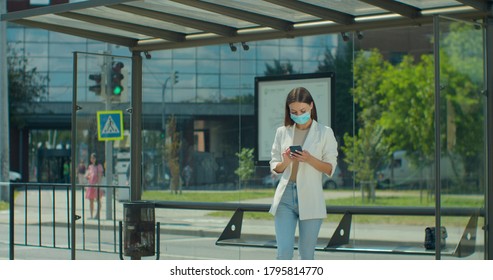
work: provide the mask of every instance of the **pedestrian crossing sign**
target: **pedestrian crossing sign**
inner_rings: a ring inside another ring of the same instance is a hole
[[[121,110],[116,110],[114,111],[98,111],[97,114],[98,138],[99,141],[118,140],[123,140],[124,137],[123,132],[123,114]]]

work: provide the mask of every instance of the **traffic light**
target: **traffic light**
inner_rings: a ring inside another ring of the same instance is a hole
[[[178,76],[179,78],[178,73],[178,71],[174,71],[172,74],[172,81],[173,85],[178,83]]]
[[[161,139],[165,139],[166,135],[166,132],[163,128],[160,132],[160,137]]]
[[[102,84],[101,85],[102,79],[102,75],[100,74],[90,74],[89,77],[89,79],[95,81],[96,84],[94,85],[89,86],[89,91],[91,91],[95,93],[95,95],[101,95],[102,90],[104,90]]]
[[[122,93],[124,89],[122,82],[124,78],[123,74],[122,73],[122,69],[125,65],[121,62],[113,62],[111,70],[110,79],[110,95],[113,96],[120,96]]]

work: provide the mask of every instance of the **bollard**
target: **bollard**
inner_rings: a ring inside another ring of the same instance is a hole
[[[155,208],[154,203],[143,201],[135,201],[124,203],[124,227],[123,231],[124,235],[124,256],[130,256],[132,260],[139,260],[144,256],[153,256],[155,253]]]

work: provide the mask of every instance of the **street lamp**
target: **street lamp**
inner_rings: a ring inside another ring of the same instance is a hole
[[[171,75],[167,77],[165,81],[162,86],[162,124],[161,128],[160,137],[163,142],[163,145],[166,140],[166,128],[165,109],[165,93],[167,86],[168,83],[171,79],[172,85],[174,85],[179,82],[178,81],[178,71],[173,71]],[[165,180],[166,172],[165,168],[163,167],[163,180]],[[164,153],[164,151],[163,153],[163,166],[165,163]]]
[[[162,134],[161,138],[165,139],[165,91],[168,83],[171,77],[169,76],[165,81],[162,87],[162,121],[161,134]]]
[[[167,85],[170,80],[172,81],[172,85],[174,85],[178,83],[178,71],[173,71],[171,75],[167,77],[162,87],[162,117],[161,138],[165,138],[165,93]]]

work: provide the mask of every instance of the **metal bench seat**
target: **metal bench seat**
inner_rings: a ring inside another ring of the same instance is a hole
[[[325,243],[316,245],[316,251],[338,252],[361,253],[397,254],[418,255],[435,255],[436,251],[432,249],[427,249],[423,246],[418,244],[407,244],[404,242],[395,242],[395,245],[390,242],[385,242],[385,244],[377,244],[378,242],[365,242],[354,240],[350,242],[350,237],[352,213],[346,212],[339,223],[331,238]],[[277,248],[276,241],[271,238],[253,237],[242,237],[241,232],[244,209],[237,209],[226,227],[216,242],[217,246],[235,246],[265,248],[269,248],[273,249]],[[444,248],[439,252],[443,255],[463,258],[469,256],[475,252],[478,215],[472,214],[459,242],[453,250],[449,248]]]

